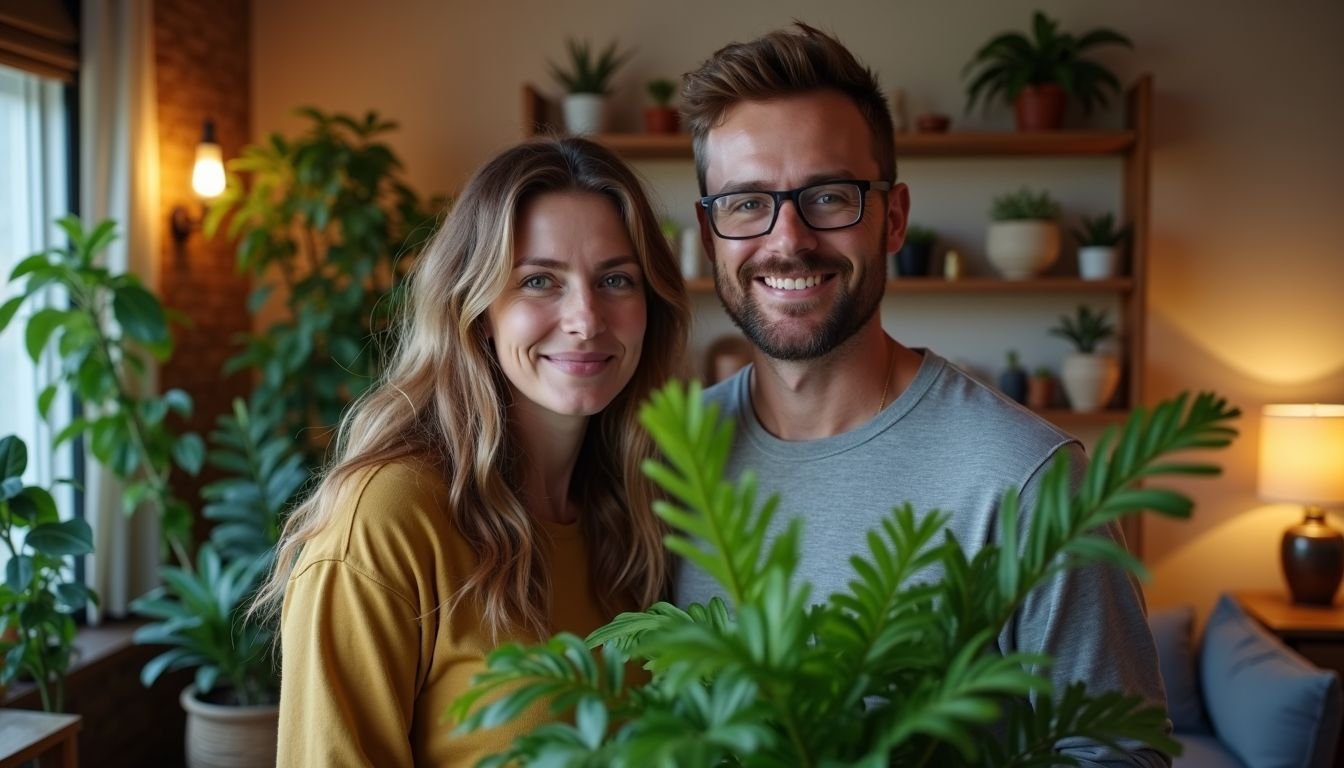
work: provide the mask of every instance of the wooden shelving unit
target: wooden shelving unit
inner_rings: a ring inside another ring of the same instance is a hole
[[[1027,133],[959,132],[940,134],[900,133],[895,136],[898,158],[1084,157],[1117,156],[1123,159],[1123,191],[1120,218],[1131,226],[1128,275],[1102,282],[1056,277],[1014,281],[980,277],[950,281],[934,278],[889,280],[887,294],[1010,295],[1106,294],[1118,296],[1123,307],[1122,383],[1112,408],[1097,413],[1081,414],[1063,410],[1044,411],[1042,415],[1063,428],[1095,427],[1123,421],[1131,404],[1143,402],[1142,392],[1146,321],[1146,284],[1148,249],[1152,78],[1144,75],[1126,93],[1125,128],[1114,131],[1067,131]],[[598,134],[592,137],[627,159],[685,161],[693,159],[690,135]],[[523,133],[528,136],[551,129],[546,100],[537,90],[525,84],[522,94]],[[709,277],[688,280],[691,293],[711,293],[714,287]]]
[[[904,278],[887,280],[886,294],[917,294],[922,293],[945,294],[1075,294],[1093,293],[1108,294],[1125,294],[1133,290],[1133,281],[1128,278],[1120,278],[1092,281],[1075,278],[1045,278],[1013,281],[990,278],[969,278],[950,280],[931,278]],[[686,280],[687,290],[693,294],[709,294],[714,292],[713,279],[708,277],[697,277]]]

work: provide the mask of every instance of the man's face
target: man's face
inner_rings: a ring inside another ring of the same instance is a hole
[[[731,317],[765,354],[779,360],[802,360],[824,356],[875,317],[886,285],[885,255],[903,242],[909,194],[903,184],[886,193],[871,190],[866,194],[863,218],[847,229],[816,231],[806,226],[793,202],[783,201],[771,233],[747,240],[722,239],[712,232],[706,209],[697,206],[702,238],[713,263],[717,293]],[[836,179],[879,180],[868,128],[854,103],[838,92],[821,91],[774,100],[741,103],[728,110],[722,123],[709,131],[705,145],[707,194],[753,190],[779,191]]]

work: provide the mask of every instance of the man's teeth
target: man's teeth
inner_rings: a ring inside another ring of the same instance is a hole
[[[780,278],[766,276],[763,280],[767,286],[774,289],[791,290],[801,290],[819,285],[822,280],[821,276],[810,276],[803,278]]]

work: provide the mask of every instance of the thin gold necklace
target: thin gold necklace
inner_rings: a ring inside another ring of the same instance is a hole
[[[888,391],[894,368],[896,356],[889,342],[886,345],[888,353],[888,363],[886,370],[881,398],[876,414],[880,414],[885,407]]]

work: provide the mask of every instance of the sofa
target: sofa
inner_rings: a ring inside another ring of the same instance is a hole
[[[1175,768],[1326,768],[1332,765],[1341,726],[1341,684],[1337,673],[1314,666],[1263,628],[1226,594],[1220,598],[1197,644],[1192,641],[1193,611],[1187,607],[1153,612],[1148,619],[1157,647],[1175,737],[1185,750],[1174,762]]]

